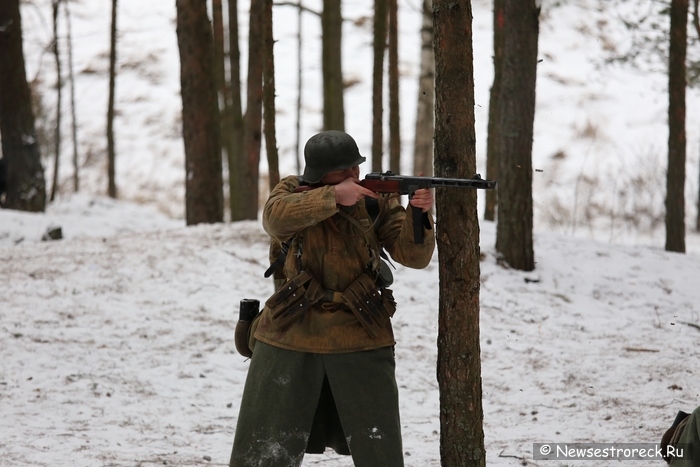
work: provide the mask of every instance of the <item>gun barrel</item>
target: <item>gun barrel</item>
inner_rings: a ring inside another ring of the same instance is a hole
[[[366,174],[365,180],[369,181],[384,182],[396,182],[405,187],[431,188],[446,187],[457,187],[479,189],[494,189],[496,185],[496,181],[482,179],[478,174],[470,179],[444,178],[436,177],[424,177],[402,176],[394,174],[390,172],[380,173],[375,173]]]

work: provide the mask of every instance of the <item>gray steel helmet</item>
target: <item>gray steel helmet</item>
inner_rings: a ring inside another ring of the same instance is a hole
[[[305,169],[302,177],[303,181],[312,184],[320,182],[324,175],[330,172],[350,168],[365,162],[366,158],[360,155],[357,145],[353,138],[345,132],[332,130],[321,132],[311,137],[307,142],[304,149]]]

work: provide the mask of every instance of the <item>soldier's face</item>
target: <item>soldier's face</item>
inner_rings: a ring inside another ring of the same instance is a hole
[[[333,171],[328,173],[322,178],[321,183],[325,185],[335,185],[340,183],[348,178],[359,179],[360,170],[358,165],[347,169]]]

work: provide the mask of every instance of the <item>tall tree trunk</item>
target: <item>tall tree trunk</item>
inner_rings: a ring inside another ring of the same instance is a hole
[[[382,172],[383,129],[383,98],[384,54],[386,46],[387,26],[387,0],[375,0],[374,5],[373,51],[374,55],[373,64],[372,103],[372,172]]]
[[[230,121],[227,125],[230,136],[231,147],[228,156],[229,184],[229,199],[231,220],[240,220],[244,218],[244,203],[249,199],[244,191],[243,175],[245,164],[243,148],[244,139],[243,135],[244,125],[241,96],[240,63],[240,53],[238,33],[238,27],[237,0],[229,0],[228,6],[229,20],[229,47],[230,91],[231,98],[230,113]]]
[[[533,224],[532,179],[532,150],[535,104],[536,73],[537,69],[537,48],[539,24],[539,10],[535,0],[505,0],[504,9],[503,66],[500,94],[497,100],[500,132],[495,148],[499,162],[499,197],[496,248],[511,267],[525,271],[533,270],[535,265],[532,234]]]
[[[177,34],[181,66],[181,84],[183,124],[183,135],[185,150],[186,182],[185,186],[186,218],[187,224],[223,222],[223,193],[221,149],[216,84],[214,73],[214,57],[212,32],[207,14],[206,3],[198,0],[177,0]]]
[[[0,131],[3,157],[0,161],[3,167],[0,173],[4,172],[5,180],[0,180],[0,184],[4,184],[5,193],[0,193],[0,207],[25,211],[40,212],[45,211],[46,191],[44,175],[35,128],[34,117],[32,111],[30,91],[27,81],[23,51],[22,34],[19,0],[1,0],[0,5]]]
[[[73,167],[73,184],[74,192],[79,192],[79,167],[78,152],[77,117],[75,101],[75,90],[74,67],[73,53],[72,30],[72,23],[70,15],[69,1],[63,2],[66,20],[67,30],[68,66],[70,85],[71,126],[71,130],[73,149],[72,159]]]
[[[440,296],[439,301],[438,358],[437,375],[440,393],[440,444],[441,466],[485,467],[479,328],[480,254],[476,190],[437,190],[437,211],[439,226],[437,234]],[[434,46],[436,73],[435,169],[437,176],[467,178],[474,174],[476,166],[476,152],[472,34],[472,13],[470,0],[433,0],[435,37]]]
[[[669,108],[668,113],[669,129],[666,209],[666,251],[685,252],[685,202],[684,195],[686,152],[686,132],[685,128],[686,106],[686,62],[688,0],[672,0],[670,14],[671,27],[670,32],[669,77]]]
[[[487,179],[494,180],[499,179],[499,156],[497,150],[497,144],[500,138],[500,128],[499,99],[502,82],[504,28],[505,24],[504,9],[505,0],[494,0],[493,23],[493,41],[494,53],[493,57],[494,71],[494,80],[490,92],[490,97],[487,136]],[[497,201],[497,189],[486,191],[484,220],[495,221]]]
[[[263,98],[264,110],[264,130],[268,165],[269,169],[269,187],[270,191],[280,182],[279,165],[279,159],[276,138],[275,84],[274,49],[272,0],[264,0],[264,47],[263,90],[264,94]]]
[[[389,136],[390,170],[396,173],[401,173],[400,161],[401,139],[400,140],[399,87],[398,50],[398,27],[397,23],[398,17],[398,7],[397,0],[389,0],[389,73]]]
[[[259,167],[261,144],[262,99],[263,93],[262,85],[263,65],[263,58],[260,52],[264,48],[263,37],[263,18],[264,2],[257,0],[252,0],[250,5],[248,66],[247,89],[247,103],[244,124],[244,154],[245,166],[242,190],[245,197],[249,201],[243,205],[243,219],[257,220],[258,211],[259,183]]]
[[[219,119],[222,151],[222,164],[224,160],[228,163],[232,149],[231,130],[230,85],[226,78],[225,55],[225,42],[223,10],[222,0],[212,0],[212,25],[213,41],[214,63],[214,71],[218,96]],[[231,171],[229,167],[228,174],[230,176]]]
[[[108,163],[108,197],[117,198],[117,188],[115,178],[115,163],[116,155],[113,124],[114,126],[115,104],[115,87],[116,65],[117,6],[117,0],[112,0],[111,32],[110,33],[110,55],[109,78],[109,90],[107,120],[107,141]]]
[[[344,131],[343,77],[342,72],[342,27],[341,0],[324,0],[321,20],[322,26],[322,58],[324,101],[324,130],[335,130]]]
[[[700,39],[700,0],[694,0],[693,17],[693,24],[697,34],[698,39]],[[696,232],[700,232],[700,164],[699,162],[698,181],[697,211],[696,216],[695,228]]]
[[[60,8],[60,4],[61,0],[52,0],[53,26],[53,39],[52,50],[54,55],[56,66],[56,89],[57,95],[56,114],[54,146],[54,170],[51,190],[50,193],[50,201],[54,201],[57,190],[58,190],[59,176],[61,137],[62,90],[62,72],[60,54],[60,50],[58,44],[58,19]]]
[[[299,4],[297,20],[297,48],[298,52],[297,71],[297,99],[295,125],[295,150],[294,150],[296,165],[296,174],[302,174],[301,163],[301,159],[300,155],[301,151],[301,114],[303,82],[303,78],[302,74],[303,68],[303,61],[302,57],[303,45],[303,4],[302,0],[299,0]]]
[[[414,174],[422,173],[426,176],[433,176],[433,148],[434,118],[435,68],[433,46],[433,23],[432,0],[423,0],[422,7],[421,47],[420,60],[420,68],[418,88],[418,98],[414,146]]]

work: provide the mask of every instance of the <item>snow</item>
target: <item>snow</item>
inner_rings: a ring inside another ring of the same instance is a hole
[[[184,158],[180,129],[179,72],[173,3],[121,0],[117,136],[119,201],[104,198],[104,118],[106,114],[109,2],[72,2],[82,157],[81,194],[70,194],[70,144],[66,139],[60,174],[64,189],[43,215],[0,210],[0,466],[100,466],[227,465],[248,362],[234,351],[233,332],[241,298],[267,299],[274,287],[262,275],[267,266],[267,238],[258,221],[183,226]],[[700,350],[700,235],[687,230],[687,254],[663,252],[663,228],[652,228],[655,216],[645,216],[640,208],[663,209],[666,131],[665,79],[662,74],[602,65],[603,38],[625,39],[599,2],[585,0],[543,6],[533,165],[543,172],[535,173],[535,272],[506,269],[496,261],[494,224],[481,222],[481,340],[485,440],[488,466],[561,465],[557,462],[532,460],[534,442],[657,442],[679,410],[692,411],[700,399],[700,382],[696,365]],[[399,305],[394,321],[406,466],[439,466],[439,395],[436,381],[438,284],[438,253],[426,270],[396,270],[394,291]],[[360,80],[346,92],[347,127],[365,155],[370,153],[371,22],[362,20],[372,14],[365,2],[346,0],[344,4],[346,77]],[[296,99],[296,11],[282,6],[275,8],[278,128],[282,174],[296,171],[293,112]],[[491,66],[490,1],[474,0],[477,160],[483,173]],[[404,160],[408,160],[415,105],[420,22],[415,2],[401,3],[402,123]],[[45,53],[51,7],[43,0],[22,8],[29,77],[36,77],[46,105],[51,106],[51,57]],[[310,16],[304,18],[305,48],[303,140],[320,127],[319,24]],[[688,224],[695,214],[700,128],[699,91],[688,90]],[[304,465],[350,466],[350,459],[330,452],[306,456]],[[61,226],[64,240],[40,242],[49,226]],[[245,65],[246,4],[239,14]],[[629,180],[644,179],[641,191],[632,191]],[[587,466],[605,466],[608,462],[586,461]],[[599,206],[592,216],[585,206]],[[634,465],[661,465],[658,460]]]
[[[261,277],[267,265],[267,237],[257,221],[181,227],[168,218],[154,216],[150,208],[96,198],[92,204],[80,198],[56,204],[45,216],[0,211],[0,233],[7,239],[25,238],[21,243],[6,241],[0,249],[2,293],[0,348],[0,465],[226,465],[248,362],[234,351],[233,332],[241,298],[266,299],[272,292],[272,282]],[[678,409],[692,410],[700,397],[696,361],[700,354],[700,340],[697,280],[700,270],[697,251],[683,255],[643,246],[616,246],[549,233],[535,233],[536,271],[526,273],[503,268],[496,261],[493,223],[482,223],[481,331],[484,419],[488,465],[519,465],[521,456],[531,465],[548,465],[531,460],[533,442],[657,442]],[[436,377],[438,255],[425,270],[398,269],[394,286],[400,309],[395,317],[397,371],[407,466],[439,466],[439,398]],[[44,226],[35,218],[43,216],[64,227],[64,241],[38,242]],[[305,465],[351,466],[350,459],[329,453],[306,456]]]

